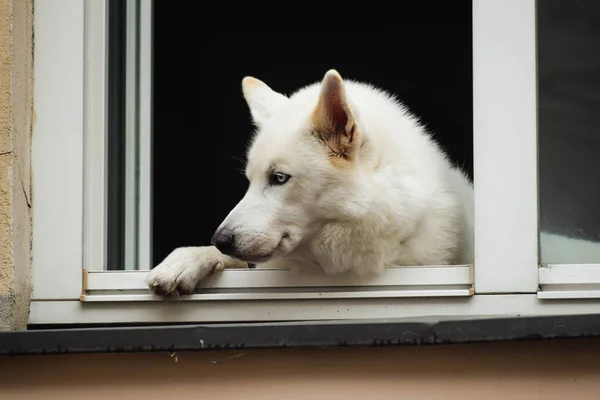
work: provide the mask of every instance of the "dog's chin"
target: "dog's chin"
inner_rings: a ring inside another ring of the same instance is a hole
[[[253,254],[251,253],[236,252],[230,256],[241,261],[246,262],[252,264],[259,264],[264,263],[277,257],[280,255],[276,248],[271,251]]]
[[[269,255],[257,256],[252,256],[237,258],[239,259],[250,264],[261,264],[269,261],[276,257],[271,254],[267,254]]]
[[[284,240],[290,239],[288,235],[284,235],[277,245],[273,248],[267,251],[262,251],[254,253],[241,251],[231,255],[232,257],[245,262],[253,264],[259,264],[267,262],[275,258],[280,257],[288,253],[287,249],[289,244],[290,243],[284,243]]]

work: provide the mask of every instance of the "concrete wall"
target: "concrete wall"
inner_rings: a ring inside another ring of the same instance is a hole
[[[30,272],[31,258],[31,208],[32,194],[30,176],[30,143],[33,119],[33,0],[0,0],[0,330],[14,330],[25,329],[28,317],[31,288]]]
[[[60,399],[203,399],[286,400],[291,399],[429,400],[559,400],[572,399],[583,400],[600,398],[600,340],[584,340],[523,342],[419,347],[388,347],[219,351],[187,353],[33,356],[0,357],[0,396],[1,400]]]

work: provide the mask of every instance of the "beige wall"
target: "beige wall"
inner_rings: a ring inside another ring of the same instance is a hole
[[[548,341],[417,347],[298,349],[177,353],[95,355],[23,356],[0,358],[0,396],[1,400],[24,399],[163,399],[290,399],[315,400],[328,399],[461,400],[514,399],[531,400],[600,399],[600,340],[558,340]]]
[[[32,125],[33,61],[33,11],[32,0],[0,0],[0,330],[12,330],[25,329],[29,311],[29,303],[31,291],[30,269],[31,251],[31,206],[30,149]]]

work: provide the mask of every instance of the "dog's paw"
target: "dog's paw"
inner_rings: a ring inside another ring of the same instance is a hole
[[[192,293],[203,278],[211,274],[212,272],[224,269],[224,261],[221,254],[214,247],[182,247],[176,249],[171,253],[158,265],[151,271],[148,280],[148,285],[155,293],[163,295],[180,294],[187,294]]]

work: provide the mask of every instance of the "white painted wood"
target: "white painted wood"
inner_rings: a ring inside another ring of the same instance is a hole
[[[585,285],[600,284],[600,264],[560,264],[556,265],[543,265],[539,270],[539,285],[558,284],[578,284]]]
[[[139,83],[139,193],[138,216],[138,270],[150,270],[152,267],[151,263],[152,247],[152,137],[153,105],[152,96],[153,90],[152,86],[153,80],[153,35],[152,0],[140,0],[140,6]]]
[[[108,303],[83,303],[79,301],[34,301],[31,306],[30,324],[82,323],[133,323],[236,322],[295,321],[343,319],[373,319],[388,318],[441,320],[449,317],[470,319],[492,317],[593,314],[600,313],[600,302],[592,300],[545,301],[539,300],[535,294],[518,294],[514,295],[478,295],[470,297],[446,298],[407,298],[299,300],[183,301]]]
[[[473,0],[473,79],[475,222],[475,293],[535,293],[537,289],[538,245],[537,176],[536,21],[535,0]]]
[[[298,287],[331,287],[356,286],[368,287],[397,286],[434,286],[471,285],[470,265],[459,266],[401,267],[388,268],[383,274],[360,278],[352,276],[338,277],[297,274],[287,270],[271,270],[267,269],[241,270],[234,269],[218,272],[201,283],[200,288],[211,289],[228,289],[243,288],[248,289]],[[114,290],[148,290],[147,283],[148,272],[141,271],[107,272],[92,272],[87,273],[87,279],[86,289],[91,291]]]
[[[34,8],[35,20],[34,31],[35,37],[34,98],[35,120],[32,139],[33,231],[32,265],[33,277],[33,299],[78,299],[81,291],[83,252],[83,220],[84,86],[84,62],[86,58],[84,51],[84,2],[80,0],[37,1]]]
[[[600,299],[600,289],[596,290],[547,290],[538,292],[537,297],[542,300],[557,300],[580,299]]]
[[[596,299],[600,298],[600,264],[557,264],[555,265],[543,265],[539,270],[539,279],[540,289],[538,292],[538,298],[543,299]]]
[[[291,292],[287,293],[277,292],[233,293],[213,293],[197,294],[186,296],[180,296],[176,301],[219,301],[252,300],[274,300],[313,299],[356,299],[379,298],[412,298],[449,297],[462,297],[470,295],[470,289],[465,289],[421,290],[388,290],[366,291],[362,290],[352,291],[331,291],[324,287],[324,290],[316,292]],[[121,304],[127,302],[159,302],[168,301],[159,296],[151,294],[92,294],[90,295],[82,295],[81,300],[84,302],[112,302]]]
[[[85,149],[84,210],[84,268],[88,270],[101,271],[106,269],[106,201],[107,197],[106,166],[107,102],[107,80],[108,76],[107,59],[107,21],[107,0],[85,0],[85,7],[85,100],[85,130],[84,145]]]

